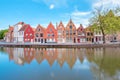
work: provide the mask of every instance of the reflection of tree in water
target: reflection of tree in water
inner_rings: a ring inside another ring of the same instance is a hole
[[[5,49],[7,48],[1,47],[0,48],[0,52],[2,53],[6,51]]]
[[[98,77],[100,80],[105,79],[109,79],[114,78],[114,76],[118,73],[116,72],[120,70],[120,57],[119,59],[120,53],[119,54],[120,50],[119,48],[103,48],[102,52],[99,52],[100,51],[102,50],[97,50],[99,51],[97,52],[94,51],[94,56],[93,61],[95,64],[94,65],[92,64],[91,68],[93,72],[95,72],[96,75],[98,75]],[[118,79],[118,76],[117,77]]]

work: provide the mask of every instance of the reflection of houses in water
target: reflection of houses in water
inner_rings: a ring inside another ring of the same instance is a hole
[[[71,48],[67,49],[66,48],[65,59],[68,64],[70,68],[72,68],[76,61],[77,57],[76,56],[75,49],[69,49]]]
[[[53,65],[56,60],[57,62],[60,66],[61,67],[63,66],[65,62],[67,63],[70,68],[74,68],[72,67],[74,66],[77,59],[78,58],[82,64],[83,60],[84,61],[86,54],[86,49],[84,48],[77,49],[75,48],[64,48],[66,49],[62,48],[12,48],[13,50],[13,52],[11,52],[9,55],[11,58],[13,54],[13,59],[15,62],[16,63],[22,65],[26,63],[30,64],[32,61],[33,60],[35,59],[39,64],[43,62],[41,61],[47,60],[48,64],[51,66]],[[12,51],[12,50],[9,48],[7,48],[11,50],[8,50],[7,51]],[[9,53],[10,53],[10,52],[8,52]]]
[[[86,48],[86,55],[87,59],[91,62],[92,60],[93,62],[94,50],[93,48]]]
[[[35,53],[34,52],[34,48],[24,48],[24,56],[25,62],[30,63],[34,58]]]
[[[41,49],[36,48],[38,49],[34,49],[35,54],[35,58],[38,63],[40,64],[45,58],[46,51],[45,48],[39,48]]]
[[[58,54],[57,58],[58,64],[59,62],[60,67],[62,67],[65,61],[65,59],[66,49],[60,48],[61,49],[57,49]]]
[[[5,49],[4,47],[5,51],[9,54],[9,60],[13,60],[13,49],[15,48],[10,48],[6,47]]]
[[[103,58],[104,54],[104,48],[94,48],[94,59]]]
[[[47,54],[46,52],[45,57],[48,62],[50,66],[52,66],[57,57],[57,49],[53,48],[47,48],[46,50]]]
[[[13,48],[13,61],[14,59],[15,63],[20,64],[24,64],[24,49],[22,48]]]
[[[80,62],[83,63],[84,57],[85,59],[86,49],[85,48],[81,48],[76,50],[77,56]]]

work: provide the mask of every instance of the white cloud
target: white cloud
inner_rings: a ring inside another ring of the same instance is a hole
[[[94,1],[92,5],[93,8],[98,8],[103,6],[103,8],[110,8],[108,9],[112,8],[117,7],[120,5],[120,0],[97,0],[96,2]]]
[[[54,4],[51,4],[49,8],[52,9],[54,9],[55,5],[54,7]]]
[[[67,18],[70,18],[71,17],[77,28],[80,26],[81,23],[84,27],[87,27],[89,24],[89,20],[91,16],[91,12],[89,11],[84,12],[80,11],[75,8],[75,10],[74,11],[70,13],[66,13],[64,16]]]
[[[74,12],[70,15],[75,16],[85,16],[90,14],[90,12],[84,12],[76,11],[78,12]]]

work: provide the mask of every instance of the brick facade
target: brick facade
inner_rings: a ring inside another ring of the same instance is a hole
[[[67,43],[76,43],[76,27],[71,19],[70,20],[67,25],[65,29],[66,44]]]
[[[47,28],[46,31],[46,36],[47,34],[46,40],[47,38],[46,42],[49,43],[57,43],[57,31],[51,22],[50,23]]]
[[[44,28],[40,25],[39,24],[35,30],[35,35],[34,33],[35,39],[34,37],[34,42],[42,43],[46,43],[46,29]]]

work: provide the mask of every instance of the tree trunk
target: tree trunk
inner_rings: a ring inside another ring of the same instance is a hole
[[[103,37],[103,44],[105,44],[106,43],[105,38],[105,34],[103,28],[101,26],[101,29]]]
[[[105,34],[103,34],[103,44],[105,44],[106,43],[105,38]]]

